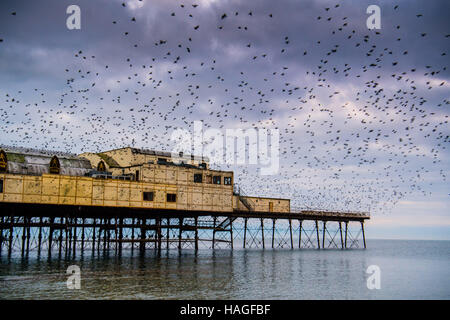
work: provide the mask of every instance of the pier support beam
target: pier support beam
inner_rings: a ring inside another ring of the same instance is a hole
[[[246,238],[247,228],[247,224],[248,218],[244,218],[244,236],[243,247],[245,250],[246,246]]]
[[[166,220],[167,227],[166,230],[167,230],[166,235],[166,248],[167,250],[170,249],[170,220],[168,217]]]
[[[320,249],[320,243],[319,228],[318,222],[319,221],[315,220],[316,231],[317,241],[318,249]]]
[[[275,228],[276,221],[277,220],[273,219],[273,223],[272,236],[272,249],[274,249],[274,244]]]
[[[84,248],[85,232],[85,218],[83,218],[82,221],[82,225],[81,242],[81,254],[83,254]]]
[[[40,217],[39,224],[38,242],[38,256],[40,256],[41,251],[42,235],[42,229],[43,219],[44,218]]]
[[[179,230],[178,245],[178,249],[181,250],[182,248],[182,230],[183,222],[183,218],[179,218]],[[214,237],[213,239],[213,250],[214,248]],[[213,233],[213,238],[214,236],[214,231]]]
[[[262,239],[262,243],[263,249],[265,249],[265,245],[264,232],[264,222],[262,221],[264,221],[261,217],[261,227]]]
[[[346,250],[347,247],[347,241],[348,225],[348,221],[346,221],[345,224],[345,241],[344,246]]]
[[[325,249],[325,244],[326,228],[326,221],[323,221],[323,233],[322,244],[322,248]]]
[[[133,218],[132,221],[132,229],[131,240],[132,238],[131,245],[131,253],[133,254],[135,242],[134,240],[135,238],[135,218]]]
[[[198,236],[198,217],[195,217],[195,251],[199,250],[198,249],[198,239],[199,241]]]
[[[145,246],[146,232],[145,226],[146,222],[146,219],[141,219],[141,231],[140,251],[142,254],[145,250]]]
[[[10,257],[12,253],[13,240],[14,226],[14,217],[15,216],[11,215],[10,220],[9,238],[9,244],[8,253],[8,257]]]
[[[230,220],[230,234],[231,248],[233,251],[234,247],[233,231],[233,220]]]
[[[217,217],[214,217],[213,220],[213,228],[212,243],[212,249],[215,249],[215,243],[216,227]]]
[[[93,223],[92,238],[93,238],[92,241],[92,255],[96,254],[95,253],[96,234],[96,218],[93,219]]]
[[[162,219],[160,218],[158,218],[157,221],[157,248],[159,253],[161,250],[162,235],[161,230],[161,223]]]
[[[22,240],[22,250],[21,255],[24,256],[25,248],[25,246],[26,242],[25,243],[26,235],[26,229],[27,231],[26,227],[27,223],[26,222],[26,218],[24,215],[23,220],[22,237],[21,236]]]
[[[53,240],[53,234],[54,230],[53,226],[54,222],[54,218],[50,218],[49,225],[49,236],[48,251],[48,255],[49,259],[51,257],[51,253]]]
[[[343,235],[342,232],[342,222],[339,222],[340,240],[341,238],[341,249],[344,249]]]
[[[364,249],[366,249],[366,245],[365,234],[364,227],[364,223],[365,222],[361,221],[361,226],[363,239]]]
[[[1,219],[1,223],[2,227],[0,229],[0,256],[2,255],[3,243],[3,228],[4,218],[2,215]]]
[[[301,248],[301,244],[302,232],[302,225],[303,221],[301,220],[299,220],[299,241],[298,245],[299,243],[299,248]]]
[[[74,224],[73,225],[73,245],[72,252],[74,258],[76,255],[77,236],[77,230],[78,218],[75,218],[71,221],[75,220]]]
[[[295,248],[294,247],[293,245],[293,241],[292,226],[292,222],[290,218],[289,221],[289,225],[290,235],[291,249]]]
[[[119,251],[119,255],[123,254],[122,253],[122,249],[123,233],[123,218],[121,217],[119,221],[119,245],[118,249]]]

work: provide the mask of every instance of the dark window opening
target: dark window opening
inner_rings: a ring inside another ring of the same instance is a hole
[[[194,174],[194,182],[197,183],[202,183],[202,174]]]
[[[176,202],[176,194],[167,194],[167,202]]]
[[[165,158],[158,158],[158,162],[165,163],[167,162],[167,159]]]
[[[136,181],[140,181],[139,180],[140,171],[138,170],[137,169],[136,174],[135,178],[136,176]]]
[[[206,163],[202,162],[204,163],[199,164],[199,167],[203,169],[206,169]]]
[[[3,193],[3,179],[0,179],[0,193]]]
[[[221,176],[213,176],[213,184],[219,184],[220,186],[221,182]]]
[[[143,200],[146,201],[153,201],[154,196],[154,192],[143,192]]]
[[[224,177],[224,185],[230,185],[232,184],[232,180],[231,177]]]

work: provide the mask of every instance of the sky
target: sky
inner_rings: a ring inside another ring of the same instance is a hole
[[[409,239],[450,239],[448,123],[449,89],[448,53],[450,37],[450,23],[447,17],[450,7],[449,1],[347,1],[193,0],[122,0],[50,1],[1,0],[0,8],[0,145],[55,150],[75,153],[103,151],[126,146],[171,151],[176,143],[170,137],[177,128],[193,133],[195,121],[201,121],[205,130],[250,129],[279,130],[279,171],[270,175],[263,175],[258,164],[245,165],[213,163],[212,168],[235,171],[235,180],[247,194],[290,198],[292,206],[335,210],[370,211],[371,218],[366,227],[368,238]],[[368,5],[380,6],[380,29],[369,30],[366,23]],[[67,8],[74,4],[79,6],[81,14],[81,29],[69,30]]]

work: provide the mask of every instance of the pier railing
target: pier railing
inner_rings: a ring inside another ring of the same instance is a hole
[[[290,209],[290,213],[296,213],[304,215],[325,216],[330,216],[347,217],[370,218],[370,212],[356,211],[334,210],[316,208],[304,207],[291,207]]]

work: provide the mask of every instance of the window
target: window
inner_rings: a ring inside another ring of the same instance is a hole
[[[53,156],[51,159],[49,166],[49,172],[52,174],[60,174],[60,164],[59,160],[57,156]]]
[[[212,175],[206,175],[205,178],[205,183],[207,183],[212,184],[213,182]]]
[[[167,194],[167,202],[176,202],[176,194]]]
[[[221,182],[221,176],[213,176],[213,184],[219,184],[220,186]]]
[[[154,192],[143,192],[143,200],[146,201],[153,201],[154,196]]]
[[[194,182],[197,183],[202,183],[202,174],[194,174]]]
[[[138,169],[136,172],[135,179],[136,177],[136,181],[139,181],[140,172]]]
[[[204,162],[200,164],[199,163],[199,167],[203,169],[206,169],[206,163]]]
[[[0,179],[0,193],[3,193],[3,179]]]
[[[231,177],[224,177],[224,185],[230,185],[232,184],[232,180]]]

